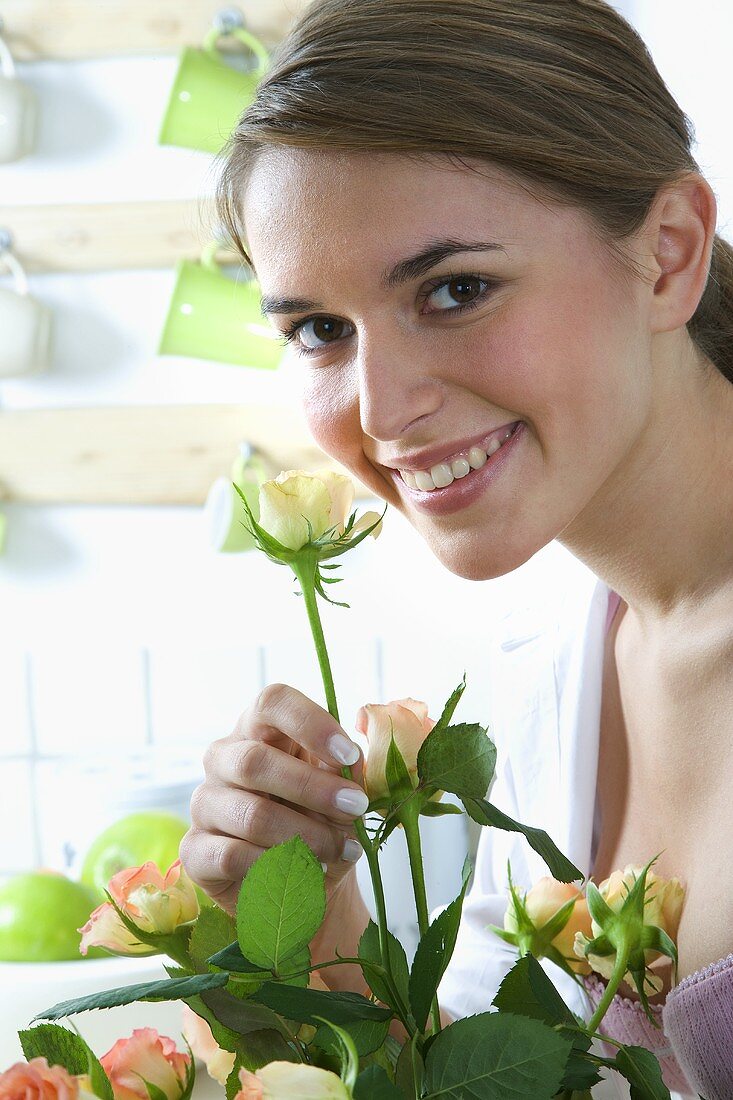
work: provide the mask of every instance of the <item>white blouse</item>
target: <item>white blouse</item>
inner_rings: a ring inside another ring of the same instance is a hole
[[[490,713],[489,733],[497,747],[496,775],[487,799],[518,821],[544,829],[559,848],[585,875],[589,874],[597,839],[596,792],[605,629],[610,587],[565,550],[550,552],[543,550],[532,568],[525,566],[490,584],[495,607],[489,639]],[[455,951],[439,988],[439,1002],[456,1018],[488,1011],[499,985],[517,959],[517,951],[485,927],[490,923],[502,927],[508,898],[507,859],[511,860],[512,879],[525,891],[550,870],[521,834],[481,828],[474,879],[466,897]],[[543,959],[541,964],[572,1011],[588,1020],[593,1008],[585,992],[553,963]],[[615,1072],[602,1070],[606,1078],[591,1090],[595,1099],[630,1097],[628,1084]],[[430,914],[432,920],[445,906],[439,906]],[[593,1053],[602,1053],[594,1042]]]

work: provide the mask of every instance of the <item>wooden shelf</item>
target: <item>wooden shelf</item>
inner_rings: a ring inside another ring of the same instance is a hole
[[[159,55],[178,52],[183,45],[199,45],[217,13],[230,5],[224,0],[72,0],[3,0],[4,35],[16,60],[60,59],[64,60],[131,55]],[[236,5],[244,15],[246,27],[269,47],[277,43],[310,0],[240,0]]]
[[[3,411],[0,415],[0,500],[36,504],[170,504],[203,505],[212,482],[221,476],[229,476],[241,442],[249,442],[261,453],[272,477],[284,469],[329,469],[352,476],[357,500],[375,495],[315,444],[299,409],[284,405],[198,405],[178,406],[125,406]]]
[[[13,251],[27,272],[79,272],[83,271],[174,267],[179,259],[198,259],[204,246],[217,232],[218,227],[212,198],[202,197],[188,200],[55,205],[0,206],[0,226],[9,229],[13,239]],[[215,256],[220,262],[242,264],[241,256],[222,247]]]

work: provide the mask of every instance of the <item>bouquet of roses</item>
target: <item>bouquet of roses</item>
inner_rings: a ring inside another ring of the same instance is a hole
[[[589,881],[583,890],[571,884],[584,878],[543,830],[516,822],[486,799],[496,764],[495,746],[481,724],[452,721],[465,686],[465,674],[434,722],[425,704],[411,698],[361,707],[356,725],[369,741],[363,779],[370,807],[354,824],[368,861],[378,918],[365,928],[355,958],[311,959],[310,946],[325,917],[326,901],[323,866],[299,835],[266,851],[252,864],[241,885],[234,917],[216,905],[202,908],[179,860],[163,876],[153,864],[120,872],[109,882],[108,897],[81,931],[83,954],[93,943],[115,954],[161,954],[168,957],[167,979],[107,991],[60,1003],[39,1014],[19,1036],[27,1059],[0,1077],[0,1097],[14,1097],[7,1075],[65,1073],[72,1086],[70,1100],[88,1092],[102,1100],[132,1100],[114,1076],[112,1052],[98,1060],[79,1034],[52,1022],[82,1012],[140,1001],[182,1000],[187,1040],[226,1090],[227,1100],[303,1098],[373,1100],[513,1097],[517,1100],[588,1097],[602,1067],[610,1067],[631,1082],[633,1097],[657,1100],[670,1097],[655,1056],[643,1047],[623,1046],[597,1031],[621,980],[633,982],[650,1020],[647,988],[659,991],[647,964],[663,954],[678,962],[674,940],[683,893],[676,880],[665,885],[649,871],[654,860],[598,887]],[[418,819],[465,812],[482,826],[521,833],[546,863],[551,874],[522,896],[509,878],[510,900],[503,929],[493,929],[519,953],[492,1002],[494,1009],[441,1026],[437,991],[455,946],[472,863],[465,859],[460,893],[430,924]],[[275,562],[290,567],[299,583],[316,648],[329,712],[340,720],[316,596],[329,600],[323,585],[337,583],[335,559],[380,529],[384,513],[349,514],[354,492],[349,478],[329,472],[286,471],[260,487],[257,517],[239,488],[254,543]],[[408,852],[420,938],[412,963],[388,927],[379,858],[384,842],[397,827],[403,830]],[[152,1029],[141,1029],[169,1067],[157,1082],[146,1057],[133,1075],[149,1100],[189,1100],[194,1079],[192,1055],[176,1055]],[[539,962],[550,958],[577,982],[594,967],[608,979],[607,990],[588,1023],[569,1009]],[[322,978],[329,967],[357,963],[366,982],[363,992],[331,991]],[[613,1059],[592,1052],[593,1038],[605,1039],[618,1051]],[[647,894],[661,886],[666,908]],[[399,1020],[401,1041],[390,1032]],[[441,801],[447,791],[461,803]]]

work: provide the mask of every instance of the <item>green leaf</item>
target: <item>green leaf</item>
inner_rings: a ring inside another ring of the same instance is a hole
[[[413,781],[402,755],[391,731],[390,736],[390,743],[387,754],[385,773],[389,791],[394,802],[401,801],[411,796],[414,789]]]
[[[424,785],[453,793],[462,797],[482,798],[486,793],[493,776],[496,760],[496,748],[483,727],[476,723],[462,724],[432,729],[420,748],[417,758],[418,775]]]
[[[401,998],[403,1007],[407,1009],[409,1005],[409,968],[403,944],[387,929],[387,942],[392,974],[398,994]],[[382,965],[378,926],[371,919],[359,941],[357,956],[361,959],[378,965]],[[397,1005],[393,1004],[393,998],[382,976],[376,973],[362,962],[361,968],[366,982],[379,1000],[397,1010]]]
[[[634,1046],[625,1046],[618,1051],[613,1065],[630,1083],[631,1100],[670,1100],[670,1091],[663,1082],[660,1065],[654,1054],[645,1048]]]
[[[112,990],[107,990],[62,1002],[36,1015],[31,1022],[41,1019],[56,1019],[97,1008],[109,1008],[141,1001],[150,1002],[176,1000],[207,990],[224,986],[228,980],[228,975],[224,973],[209,973],[187,978],[136,984]]]
[[[347,1024],[358,1019],[378,1021],[391,1019],[393,1014],[390,1009],[375,1004],[359,994],[343,991],[325,991],[308,988],[304,989],[268,981],[253,996],[252,1000],[266,1005],[281,1015],[296,1021],[319,1025],[316,1016],[320,1015],[338,1024]]]
[[[428,801],[421,806],[420,813],[425,816],[436,817],[452,814],[456,814],[460,815],[464,813],[463,809],[451,803]]]
[[[201,993],[200,999],[218,1021],[234,1034],[240,1036],[263,1030],[275,1030],[280,1032],[283,1037],[290,1039],[290,1033],[277,1014],[264,1005],[254,1002],[250,999],[241,1000],[223,988]]]
[[[389,1021],[355,1020],[344,1026],[349,1033],[360,1056],[365,1056],[375,1051],[384,1044],[389,1028]],[[311,1043],[327,1053],[338,1055],[340,1051],[340,1045],[330,1028],[323,1025],[319,1025]]]
[[[111,1084],[97,1057],[81,1036],[60,1025],[52,1024],[41,1024],[33,1028],[19,1031],[18,1035],[25,1058],[29,1062],[33,1057],[46,1056],[49,1065],[62,1065],[70,1075],[89,1074],[95,1095],[104,1100],[113,1100],[113,1092]]]
[[[443,729],[448,726],[459,701],[466,687],[466,675],[464,670],[462,681],[454,690],[446,703],[440,716],[431,732]]]
[[[357,1079],[353,1092],[354,1100],[403,1100],[404,1095],[390,1080],[386,1072],[381,1066],[371,1065],[361,1073]]]
[[[192,931],[189,943],[189,954],[197,972],[207,972],[209,957],[220,951],[236,940],[236,920],[227,912],[215,904],[202,909]]]
[[[397,1060],[395,1071],[395,1083],[404,1097],[423,1097],[424,1060],[417,1047],[420,1035],[416,1031],[411,1040],[405,1043]]]
[[[584,878],[583,873],[568,860],[560,851],[544,830],[519,823],[482,798],[462,798],[464,806],[470,816],[481,825],[496,827],[506,831],[517,832],[524,834],[533,850],[537,852],[546,863],[552,876],[561,882],[570,882]]]
[[[502,1013],[488,1012],[458,1020],[438,1034],[428,1050],[425,1068],[425,1098],[439,1097],[445,1100],[502,1100],[510,1096],[515,1100],[550,1100],[558,1091],[571,1047],[570,1043],[540,1021]]]
[[[238,941],[234,941],[210,956],[205,961],[209,964],[239,974],[250,974],[272,976],[272,968],[263,969],[244,957]]]
[[[309,946],[305,946],[296,954],[288,958],[282,965],[282,969],[276,976],[281,983],[304,988],[309,986],[309,975],[308,970],[311,965],[311,955]]]
[[[339,1075],[350,1094],[356,1082],[359,1069],[359,1055],[352,1037],[349,1032],[324,1018],[320,1018],[320,1025],[332,1030],[339,1043],[339,1053],[341,1065]]]
[[[491,1004],[504,1013],[511,1013],[542,1021],[551,1025],[562,1023],[576,1025],[575,1017],[538,961],[531,955],[525,955],[515,963],[502,981]]]
[[[581,1090],[586,1089],[600,1080],[594,1065],[583,1059],[591,1044],[591,1038],[578,1029],[576,1018],[538,961],[531,955],[525,955],[517,961],[502,981],[492,1003],[501,1013],[510,1013],[541,1021],[551,1026],[566,1025],[569,1030],[564,1033],[573,1046],[561,1085],[563,1089]]]
[[[415,1021],[419,1030],[424,1031],[434,997],[441,979],[448,965],[455,947],[465,894],[471,871],[471,859],[465,858],[463,867],[461,891],[455,900],[442,911],[430,925],[421,939],[416,950],[409,979],[409,1000]]]
[[[271,968],[280,973],[285,962],[309,944],[320,927],[325,915],[326,902],[323,869],[312,851],[297,834],[287,841],[266,850],[251,866],[243,881],[237,904],[237,937],[244,957],[263,968]]]
[[[300,1060],[290,1043],[292,1036],[283,1021],[274,1014],[257,1018],[253,1010],[258,1006],[240,1004],[222,989],[196,997],[185,1000],[192,1010],[209,1024],[214,1039],[221,1048],[234,1054],[236,1059],[235,1068],[243,1066],[252,1071],[274,1060],[296,1061]],[[230,1021],[239,1031],[231,1029],[221,1020]],[[204,1003],[203,996],[211,1003]],[[222,994],[217,1000],[215,994]],[[264,1026],[256,1027],[257,1022]]]

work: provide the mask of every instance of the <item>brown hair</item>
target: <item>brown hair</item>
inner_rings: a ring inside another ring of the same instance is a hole
[[[260,150],[272,146],[390,152],[412,155],[445,154],[461,163],[462,156],[498,164],[533,190],[587,211],[613,254],[630,267],[616,243],[641,228],[659,188],[700,170],[690,151],[695,129],[665,85],[642,39],[631,25],[603,0],[312,0],[276,48],[252,104],[245,110],[220,156],[224,161],[216,191],[218,218],[246,262],[252,266],[241,239],[239,208],[244,182]],[[696,346],[733,382],[733,247],[716,233],[705,291],[687,328]]]

